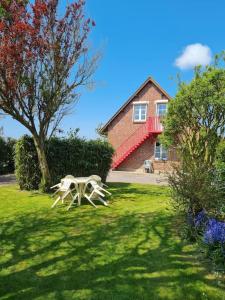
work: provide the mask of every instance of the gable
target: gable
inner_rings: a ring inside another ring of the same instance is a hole
[[[114,119],[118,117],[121,112],[125,110],[130,103],[139,95],[145,92],[146,87],[150,84],[154,85],[156,89],[158,89],[163,96],[169,100],[172,98],[167,94],[165,90],[163,90],[157,82],[151,77],[149,77],[136,91],[124,104],[112,117],[103,127],[101,130],[104,133],[106,133],[108,129],[108,127],[114,120]]]

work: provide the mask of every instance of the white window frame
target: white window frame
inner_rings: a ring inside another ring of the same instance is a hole
[[[139,123],[143,122],[142,123],[146,122],[147,118],[147,113],[148,105],[149,101],[135,101],[137,102],[133,102],[133,112],[132,119],[134,123]],[[137,105],[145,105],[146,107],[145,115],[145,119],[143,120],[144,119],[140,119],[141,114],[140,113],[139,111],[139,118],[137,121],[135,118],[135,106]]]
[[[154,153],[154,159],[158,161],[168,161],[168,150],[167,153],[167,158],[162,158],[162,153],[163,145],[158,141],[155,142]],[[159,158],[155,156],[156,154],[156,146],[157,148],[156,144],[159,143],[160,143],[160,158]]]
[[[155,100],[156,108],[156,115],[159,116],[160,116],[158,113],[158,105],[162,104],[166,104],[167,106],[166,112],[167,114],[168,106],[168,100],[157,100],[156,102]]]

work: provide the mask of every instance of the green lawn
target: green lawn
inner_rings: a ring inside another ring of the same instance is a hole
[[[178,234],[179,228],[177,218],[170,207],[167,187],[126,184],[113,184],[110,189],[113,194],[109,208],[101,206],[96,210],[89,205],[83,205],[68,212],[62,206],[54,209],[50,209],[52,201],[49,196],[36,193],[20,192],[16,186],[0,187],[0,299],[86,299],[119,299],[135,300],[174,299],[225,299],[224,285],[206,271],[205,265],[201,261],[197,255],[194,246],[186,244],[180,240]]]

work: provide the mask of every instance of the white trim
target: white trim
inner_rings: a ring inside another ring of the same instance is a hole
[[[133,105],[140,104],[149,104],[149,101],[136,101],[132,102]]]
[[[133,123],[146,123],[146,121],[147,119],[143,120],[133,120]]]
[[[168,103],[168,99],[162,99],[160,100],[156,100],[155,103]]]

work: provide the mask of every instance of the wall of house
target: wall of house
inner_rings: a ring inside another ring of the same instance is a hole
[[[162,100],[166,99],[165,95],[152,83],[148,83],[139,93],[133,100],[130,104],[125,107],[123,111],[121,111],[117,117],[112,121],[108,127],[108,140],[112,145],[116,149],[133,133],[144,123],[142,122],[138,123],[133,121],[133,102],[149,101],[147,111],[147,117],[156,115],[156,105],[155,100]]]
[[[143,172],[145,172],[144,167],[144,161],[147,160],[151,160],[153,164],[153,167],[154,173],[163,173],[172,171],[174,163],[175,164],[177,164],[177,158],[175,150],[171,149],[168,152],[168,161],[155,160],[154,157],[155,144],[155,140],[151,138],[147,140],[137,149],[126,159],[119,166],[116,170],[121,171]]]

